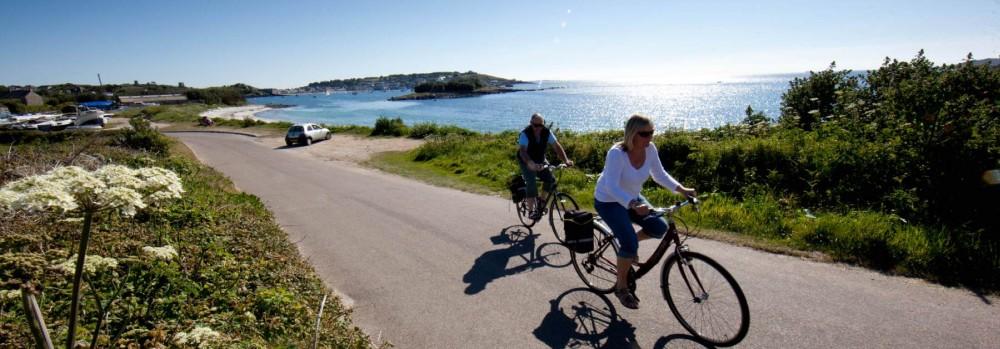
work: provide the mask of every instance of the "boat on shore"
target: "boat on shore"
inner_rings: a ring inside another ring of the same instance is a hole
[[[14,115],[8,115],[0,120],[0,130],[26,130],[57,131],[73,129],[102,129],[107,122],[110,114],[107,114],[98,109],[79,106],[75,112],[63,114],[54,114],[50,113],[40,114]]]

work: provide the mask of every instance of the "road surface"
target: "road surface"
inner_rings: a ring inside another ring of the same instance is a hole
[[[670,312],[658,289],[659,267],[639,282],[640,310],[625,309],[615,300],[585,290],[569,262],[569,252],[555,242],[547,223],[536,225],[530,233],[520,226],[509,200],[436,187],[342,162],[321,160],[305,153],[303,148],[273,148],[254,138],[235,135],[186,133],[173,135],[188,145],[202,161],[229,176],[239,189],[261,197],[325,282],[337,291],[354,310],[354,321],[375,339],[387,340],[402,348],[704,348],[689,337]],[[711,241],[691,239],[691,249],[711,256],[727,268],[741,284],[749,300],[752,319],[749,334],[739,347],[756,348],[866,348],[871,347],[1000,348],[1000,299],[909,278],[889,276],[851,266],[815,262]],[[639,254],[649,256],[656,243],[644,242]],[[508,238],[519,233],[532,234],[515,242]]]

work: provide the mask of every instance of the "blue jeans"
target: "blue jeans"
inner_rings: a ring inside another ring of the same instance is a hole
[[[518,161],[524,181],[526,185],[526,198],[532,198],[537,197],[538,193],[536,185],[536,176],[543,181],[543,189],[547,192],[551,192],[554,185],[555,179],[550,170],[545,170],[537,173],[528,168],[522,159],[518,155]]]
[[[635,259],[638,255],[638,237],[632,223],[637,224],[641,226],[646,235],[658,239],[663,237],[667,230],[667,222],[661,217],[648,216],[640,217],[633,211],[627,209],[616,202],[602,202],[595,199],[595,208],[599,215],[610,228],[618,241],[621,247],[618,252],[618,258]],[[648,206],[653,207],[644,197],[640,196],[639,200]]]

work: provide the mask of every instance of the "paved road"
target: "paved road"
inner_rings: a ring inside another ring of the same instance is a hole
[[[565,347],[700,348],[676,321],[659,295],[656,277],[639,280],[640,311],[623,308],[617,302],[584,290],[569,261],[568,252],[556,244],[547,226],[536,227],[531,237],[512,243],[503,231],[518,222],[515,213],[505,199],[440,188],[342,163],[315,160],[302,154],[302,148],[273,149],[245,136],[208,134],[174,134],[191,147],[202,161],[228,175],[240,189],[261,196],[325,282],[345,296],[355,310],[354,321],[374,338],[386,339],[403,348],[561,348]],[[902,347],[943,348],[1000,348],[1000,298],[978,296],[966,290],[945,288],[914,279],[892,277],[844,265],[819,263],[703,240],[690,241],[692,249],[716,258],[740,281],[750,302],[752,320],[749,335],[739,346],[763,348]],[[648,256],[655,244],[646,242],[640,252]]]

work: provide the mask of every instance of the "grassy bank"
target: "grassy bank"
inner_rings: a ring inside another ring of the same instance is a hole
[[[163,167],[179,173],[186,193],[159,211],[142,212],[130,219],[105,214],[95,218],[88,257],[101,256],[116,259],[117,265],[88,274],[83,290],[81,326],[77,338],[89,344],[102,306],[108,311],[96,343],[101,347],[135,347],[182,346],[177,340],[198,327],[208,327],[220,334],[213,347],[308,347],[312,345],[318,309],[324,295],[329,295],[318,331],[320,347],[369,348],[369,339],[351,323],[350,312],[328,291],[256,196],[237,192],[225,176],[200,164],[183,145],[161,138],[158,134],[124,131],[95,134],[69,133],[0,133],[0,143],[10,152],[4,154],[0,184],[45,171],[57,165],[75,165],[90,169],[107,164],[121,164],[133,167]],[[40,306],[57,347],[65,340],[71,281],[54,267],[72,255],[80,233],[80,223],[42,215],[4,213],[0,230],[0,288],[11,291],[26,283],[38,289]],[[31,335],[18,297],[0,297],[0,347],[32,347]],[[146,259],[142,247],[173,245],[178,257],[168,261]]]
[[[774,121],[748,107],[743,123],[696,131],[667,130],[654,137],[662,163],[676,178],[708,195],[699,223],[702,227],[733,232],[778,246],[824,252],[832,258],[898,274],[922,277],[943,283],[995,290],[1000,289],[1000,187],[985,175],[1000,167],[1000,70],[968,63],[936,66],[920,55],[908,62],[890,61],[862,76],[831,68],[791,82],[782,102],[782,116]],[[517,173],[515,131],[470,135],[456,131],[433,139],[412,152],[380,157],[376,166],[389,169],[402,168],[423,178],[445,177],[490,191],[503,192],[507,180]],[[596,176],[601,172],[606,150],[623,136],[619,131],[584,134],[556,129],[561,142],[578,167],[564,172],[559,185],[585,206],[591,206]],[[647,196],[656,204],[667,204],[675,198],[649,182]],[[405,124],[382,120],[395,128],[406,129]]]
[[[738,196],[711,189],[687,176],[678,175],[678,180],[702,190],[705,201],[700,214],[683,217],[702,228],[738,233],[742,237],[727,237],[722,234],[718,238],[773,251],[803,250],[824,252],[835,260],[857,264],[904,275],[917,276],[946,283],[963,283],[975,287],[994,282],[996,273],[983,274],[980,270],[968,269],[969,260],[997,271],[1000,265],[989,251],[970,247],[969,242],[955,240],[954,233],[958,228],[907,223],[897,215],[859,209],[807,209],[760,186],[749,186]],[[518,173],[514,156],[516,137],[514,131],[496,134],[457,135],[435,138],[419,148],[409,152],[383,154],[370,161],[374,167],[416,178],[439,185],[454,187],[474,192],[505,193],[507,180]],[[569,193],[583,206],[592,209],[596,178],[603,165],[603,155],[617,137],[616,133],[599,133],[581,134],[562,132],[559,139],[578,166],[561,172],[560,189]],[[667,205],[680,198],[650,182],[644,193],[654,204]],[[656,136],[653,141],[658,144],[670,143],[671,138],[692,136],[698,133],[675,132]],[[675,158],[669,152],[664,160]],[[726,143],[715,147],[730,147]],[[710,147],[709,142],[700,146]]]

